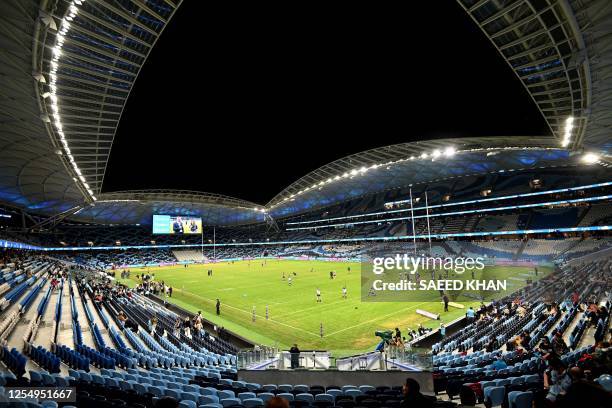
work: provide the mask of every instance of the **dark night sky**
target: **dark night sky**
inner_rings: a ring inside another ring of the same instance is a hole
[[[322,165],[346,155],[389,144],[432,138],[489,135],[539,135],[550,132],[522,85],[491,44],[455,1],[411,2],[411,9],[368,4],[364,7],[299,4],[266,6],[186,0],[175,14],[145,64],[128,100],[114,143],[104,183],[104,191],[149,188],[189,189],[230,195],[263,204],[295,180]]]

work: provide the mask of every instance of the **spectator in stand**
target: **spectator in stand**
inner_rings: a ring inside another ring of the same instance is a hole
[[[569,349],[562,336],[562,332],[556,331],[552,342],[552,348],[556,355],[560,356],[568,352],[570,350]]]
[[[555,402],[559,398],[563,396],[572,383],[572,379],[566,367],[559,358],[555,357],[548,360],[548,368],[544,374],[544,387],[547,392],[546,399],[551,402]]]
[[[531,348],[530,344],[531,340],[531,337],[528,331],[523,331],[523,332],[520,338],[520,343],[521,347],[525,350],[530,350]]]
[[[499,370],[507,368],[507,364],[503,358],[502,356],[499,356],[495,362],[492,365],[495,370]]]
[[[127,320],[128,320],[127,317],[123,311],[120,311],[118,314],[117,318],[123,327],[124,327]]]
[[[470,306],[466,313],[466,316],[468,324],[474,323],[473,322],[475,318],[475,312],[473,308],[473,307]]]
[[[155,333],[157,325],[157,317],[153,316],[150,322],[151,334]]]
[[[496,338],[494,337],[493,338],[492,337],[486,346],[485,349],[488,353],[492,352],[498,348],[498,343]]]
[[[552,344],[551,343],[547,336],[544,336],[539,346],[538,345],[538,350],[543,354],[541,355],[545,356],[553,352]]]
[[[403,396],[401,403],[401,408],[427,408],[434,407],[436,398],[430,398],[424,395],[420,391],[420,387],[419,383],[415,380],[411,378],[407,378],[405,383],[402,388]]]
[[[202,322],[201,320],[195,320],[193,324],[193,330],[194,336],[199,336],[203,327]]]
[[[604,340],[606,332],[605,321],[604,323],[604,318],[601,317],[600,316],[596,325],[596,329],[594,335],[594,339],[596,344],[601,342]]]
[[[179,334],[181,326],[181,321],[179,317],[177,317],[174,326],[174,334],[175,336],[179,336]]]
[[[191,321],[189,317],[186,317],[183,323],[183,327],[185,336],[190,337],[191,335]]]

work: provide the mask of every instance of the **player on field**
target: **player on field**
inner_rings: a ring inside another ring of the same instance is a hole
[[[342,297],[343,299],[347,299],[347,290],[346,286],[343,286],[342,289]]]
[[[318,303],[322,302],[321,297],[321,292],[319,288],[317,288],[316,291],[316,298],[317,303]]]
[[[292,278],[290,275],[288,278],[288,285],[291,286],[292,284]]]

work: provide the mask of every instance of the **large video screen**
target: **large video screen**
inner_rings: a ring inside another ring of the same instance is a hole
[[[157,215],[153,215],[153,234],[202,234],[202,219],[197,217],[181,216]]]

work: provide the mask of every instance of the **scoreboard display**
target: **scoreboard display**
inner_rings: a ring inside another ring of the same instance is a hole
[[[183,216],[157,215],[153,215],[153,234],[202,234],[202,219],[197,217]]]

